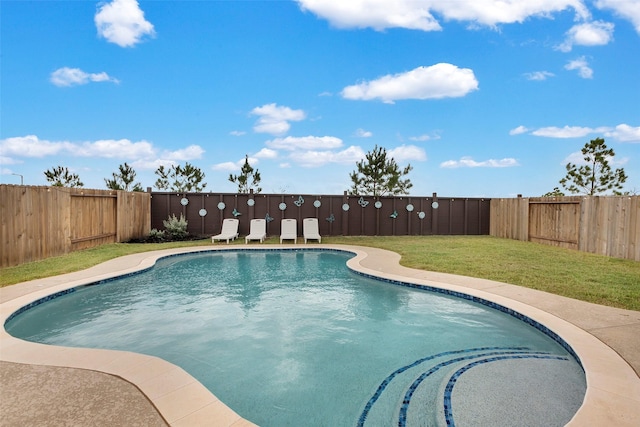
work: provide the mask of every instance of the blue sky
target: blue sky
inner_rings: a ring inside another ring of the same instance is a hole
[[[0,183],[24,184],[47,185],[43,171],[61,165],[78,174],[87,188],[105,188],[105,181],[125,161],[134,168],[143,187],[153,187],[157,166],[190,163],[205,172],[206,191],[234,193],[237,187],[226,178],[238,172],[246,154],[261,174],[263,193],[340,194],[351,187],[349,175],[358,160],[379,144],[402,166],[411,163],[412,196],[492,197],[539,196],[559,185],[567,162],[580,163],[580,149],[590,140],[601,136],[616,153],[612,166],[624,168],[629,177],[624,190],[640,192],[640,0],[461,0],[444,2],[439,0],[157,1],[0,1],[1,70]]]

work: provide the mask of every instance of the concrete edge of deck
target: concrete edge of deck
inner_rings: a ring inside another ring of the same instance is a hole
[[[634,426],[640,422],[640,379],[632,367],[612,348],[586,330],[589,317],[600,313],[581,313],[588,321],[576,321],[575,310],[584,311],[582,307],[586,303],[512,285],[480,279],[406,268],[399,264],[400,256],[396,253],[374,248],[343,245],[254,245],[217,245],[155,251],[120,257],[79,272],[21,283],[0,289],[0,320],[3,326],[0,332],[0,361],[47,366],[76,368],[107,373],[121,378],[136,386],[148,399],[167,423],[173,426],[211,425],[212,420],[216,420],[215,426],[235,427],[255,425],[234,412],[184,370],[159,358],[129,352],[61,347],[28,342],[13,337],[5,331],[4,324],[11,315],[28,304],[58,292],[152,267],[159,258],[171,255],[213,250],[318,248],[343,250],[355,253],[355,257],[348,261],[349,267],[360,272],[390,280],[440,288],[481,298],[511,309],[544,325],[557,334],[573,348],[585,370],[587,390],[582,406],[568,425],[603,425]],[[640,312],[595,306],[606,314],[593,323],[603,329],[619,328],[618,334],[637,344],[640,338],[634,331],[640,330]],[[628,326],[633,325],[633,330],[629,333]],[[550,310],[549,302],[555,303]]]

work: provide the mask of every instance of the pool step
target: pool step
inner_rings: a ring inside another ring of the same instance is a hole
[[[357,426],[397,425],[401,427],[419,425],[437,425],[450,426],[455,424],[453,392],[457,381],[463,374],[477,366],[508,360],[541,359],[568,361],[568,357],[530,351],[524,347],[484,347],[451,351],[428,356],[401,367],[384,378],[365,405],[357,422]]]

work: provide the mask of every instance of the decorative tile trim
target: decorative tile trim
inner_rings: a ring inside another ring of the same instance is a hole
[[[50,301],[64,295],[66,295],[74,292],[78,289],[74,287],[61,291],[55,293],[39,299],[28,304],[20,308],[11,314],[5,321],[4,325],[6,326],[7,323],[20,314],[30,309],[48,301]]]
[[[472,353],[480,351],[495,350],[502,350],[502,352],[483,354],[503,354],[504,351],[511,350],[529,350],[525,347],[483,347],[479,348],[475,348],[459,350],[453,350],[432,355],[419,359],[408,365],[402,367],[398,369],[385,378],[376,390],[374,394],[369,400],[366,405],[358,420],[357,427],[363,427],[365,421],[367,416],[373,406],[387,387],[395,377],[409,369],[431,360],[446,356],[464,353]],[[473,358],[483,356],[482,354],[468,357],[469,358]],[[456,360],[464,360],[468,358],[462,358],[460,359],[453,359]]]

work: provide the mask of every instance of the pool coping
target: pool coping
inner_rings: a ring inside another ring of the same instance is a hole
[[[640,312],[599,306],[499,282],[408,268],[399,265],[400,255],[386,250],[360,246],[319,244],[291,245],[263,245],[203,246],[148,252],[120,257],[79,272],[21,283],[0,289],[0,321],[3,325],[12,314],[24,306],[55,293],[150,268],[160,258],[171,255],[216,250],[331,249],[351,252],[355,254],[346,264],[355,271],[390,281],[410,283],[458,292],[488,301],[515,311],[547,327],[568,343],[578,356],[585,371],[587,390],[583,404],[567,426],[601,425],[636,426],[640,421],[640,379],[633,367],[614,350],[594,335],[594,330],[615,330],[635,346],[640,340]],[[0,332],[0,361],[28,364],[85,369],[114,375],[136,386],[149,400],[170,426],[187,426],[210,425],[230,427],[253,426],[251,422],[240,417],[184,370],[159,358],[130,352],[60,347],[28,342],[10,336],[3,328]],[[592,324],[579,319],[597,317]],[[575,311],[584,311],[586,307],[589,312],[576,316]],[[606,311],[606,316],[600,315],[600,311]]]

